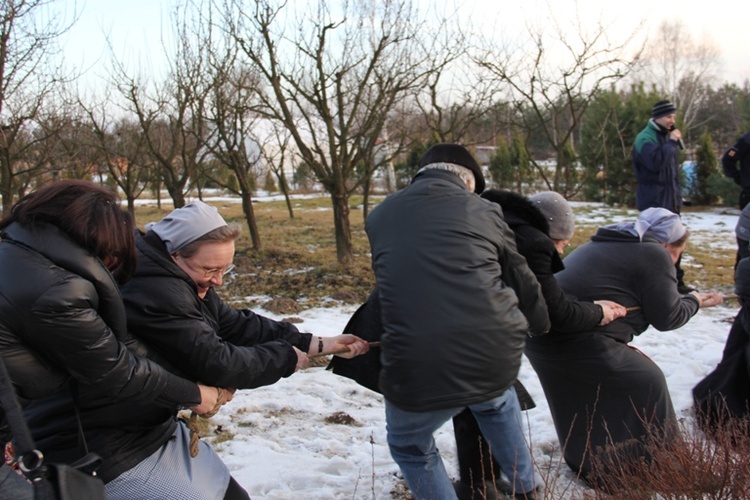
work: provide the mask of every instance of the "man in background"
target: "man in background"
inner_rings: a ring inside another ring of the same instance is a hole
[[[721,161],[724,174],[742,188],[739,197],[739,207],[741,211],[750,201],[750,132],[747,132],[737,139],[736,143],[725,152]]]
[[[679,150],[684,148],[681,131],[676,128],[676,106],[667,100],[660,100],[652,106],[652,115],[645,128],[637,135],[633,150],[633,165],[637,180],[636,205],[639,211],[654,207],[667,209],[673,213],[680,214],[682,206],[682,198],[680,184],[680,171]],[[675,266],[679,292],[684,294],[696,290],[684,283],[684,271],[681,267],[681,255]]]

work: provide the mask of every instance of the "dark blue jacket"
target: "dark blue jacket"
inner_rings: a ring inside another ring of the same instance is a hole
[[[639,134],[636,139],[633,151],[633,164],[638,184],[636,195],[636,206],[639,211],[652,207],[662,207],[679,214],[682,206],[679,172],[679,158],[678,143],[668,138],[668,131],[650,119],[648,124]]]

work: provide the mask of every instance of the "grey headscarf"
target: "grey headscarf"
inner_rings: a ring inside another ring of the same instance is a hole
[[[624,222],[607,226],[604,228],[628,233],[638,237],[642,241],[644,236],[647,234],[653,237],[659,242],[668,244],[676,242],[685,235],[687,229],[682,223],[678,215],[666,209],[662,208],[653,207],[642,211],[636,221]]]
[[[155,232],[165,244],[167,251],[171,254],[175,253],[188,244],[213,230],[227,225],[216,208],[198,200],[174,210],[160,221],[147,224],[144,229]]]

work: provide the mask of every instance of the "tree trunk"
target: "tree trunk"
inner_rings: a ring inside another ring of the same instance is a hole
[[[289,191],[289,185],[286,178],[282,164],[278,178],[280,188],[284,196],[290,219],[294,219],[294,213]]]
[[[242,195],[242,206],[245,217],[250,233],[253,249],[257,251],[261,249],[261,240],[252,204],[252,196],[247,192]]]
[[[167,190],[170,196],[173,201],[173,205],[175,209],[185,207],[185,199],[183,191],[181,186],[174,186],[167,184],[166,185]]]
[[[345,193],[331,193],[334,216],[334,221],[337,256],[339,264],[346,266],[350,265],[353,261],[353,249],[349,216],[350,211],[348,203],[349,199],[349,195]]]
[[[363,185],[363,219],[366,219],[369,212],[369,197],[371,186],[372,175],[370,175],[365,181]]]
[[[2,209],[3,215],[8,214],[13,204],[13,174],[9,164],[9,160],[6,154],[0,161],[0,195],[2,198]]]
[[[136,220],[135,205],[135,198],[132,194],[128,194],[126,197],[127,203],[127,209],[133,218],[134,222]]]

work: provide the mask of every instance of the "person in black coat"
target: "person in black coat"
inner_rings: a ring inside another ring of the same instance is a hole
[[[518,251],[525,259],[540,285],[544,296],[553,332],[574,332],[588,331],[625,315],[625,309],[618,304],[606,300],[580,301],[564,292],[555,278],[555,274],[565,268],[561,256],[574,232],[574,217],[572,208],[564,197],[555,192],[542,192],[528,198],[513,192],[493,189],[483,192],[481,197],[499,205],[502,209],[504,219],[514,234]],[[462,496],[468,498],[481,492],[508,489],[501,480],[487,486],[484,481],[501,478],[500,471],[496,462],[492,461],[490,452],[473,416],[465,411],[453,418],[461,483],[456,488]]]
[[[366,220],[383,326],[379,387],[385,397],[389,447],[415,498],[449,498],[456,496],[434,442],[433,433],[442,423],[469,406],[506,467],[514,472],[512,479],[517,494],[533,496],[538,484],[520,426],[520,408],[512,385],[517,377],[526,337],[545,334],[550,325],[540,288],[521,255],[517,253],[512,233],[503,220],[500,208],[476,195],[484,189],[484,179],[475,158],[462,146],[454,144],[436,144],[420,159],[420,169],[409,186],[391,195],[373,209]]]
[[[145,233],[139,233],[136,238],[138,260],[135,274],[121,289],[130,332],[151,349],[151,354],[168,368],[192,380],[198,380],[225,388],[230,395],[236,390],[270,385],[308,365],[308,354],[333,354],[351,357],[368,351],[368,344],[354,335],[340,335],[332,337],[315,337],[309,333],[302,333],[291,323],[276,321],[256,314],[248,309],[234,309],[223,302],[215,290],[233,268],[235,242],[241,233],[239,225],[226,223],[216,208],[199,200],[173,211],[159,222],[147,224]],[[186,485],[169,460],[153,459],[152,482],[144,489],[142,472],[122,474],[108,483],[108,497],[125,498],[135,491],[153,497],[161,495],[179,495],[177,486],[184,487],[186,492],[194,495],[193,485]],[[152,422],[168,422],[157,441],[161,446],[157,452],[167,454],[170,437],[174,435],[179,440],[187,431],[184,423],[175,421],[175,412],[165,412],[155,407],[133,409],[122,406],[118,409],[129,419],[131,427],[148,425]],[[248,496],[230,476],[226,467],[206,444],[205,454],[212,458],[213,480],[196,491],[206,495],[224,494],[241,498]],[[192,462],[193,457],[177,457]]]
[[[743,431],[750,434],[750,258],[745,257],[736,266],[734,290],[741,304],[741,308],[733,323],[726,341],[721,360],[714,370],[698,383],[693,389],[694,407],[699,425],[709,433],[725,427],[728,422],[741,427],[729,431]]]
[[[117,195],[107,188],[85,181],[65,180],[45,185],[25,196],[10,209],[0,223],[0,352],[26,416],[35,441],[48,460],[71,463],[87,453],[80,445],[75,406],[83,412],[109,408],[116,401],[132,404],[151,404],[163,407],[191,406],[199,414],[215,408],[218,390],[173,375],[157,364],[130,351],[143,351],[126,330],[125,311],[116,285],[131,277],[136,265],[132,217],[121,209]],[[91,451],[102,451],[89,439]],[[84,422],[84,432],[92,427]],[[3,434],[3,444],[10,437]]]
[[[735,262],[735,269],[742,258],[750,257],[750,203],[742,209],[735,228],[735,233],[737,244],[737,250]]]
[[[725,175],[733,180],[741,189],[738,202],[740,210],[744,209],[750,201],[750,132],[747,132],[738,138],[734,145],[725,151],[721,160],[722,168]]]
[[[685,325],[700,308],[716,305],[723,300],[720,294],[692,292],[684,295],[677,292],[674,264],[685,247],[689,234],[677,215],[663,208],[649,208],[640,213],[638,220],[600,228],[590,241],[574,250],[565,260],[565,269],[556,275],[562,289],[582,300],[608,299],[632,309],[626,316],[603,326],[595,326],[586,331],[573,333],[553,330],[547,338],[529,339],[525,352],[540,381],[549,405],[565,461],[574,472],[595,485],[613,463],[648,458],[647,447],[652,440],[668,447],[674,436],[676,421],[671,399],[664,375],[656,364],[628,343],[651,326],[660,331],[670,331]]]

